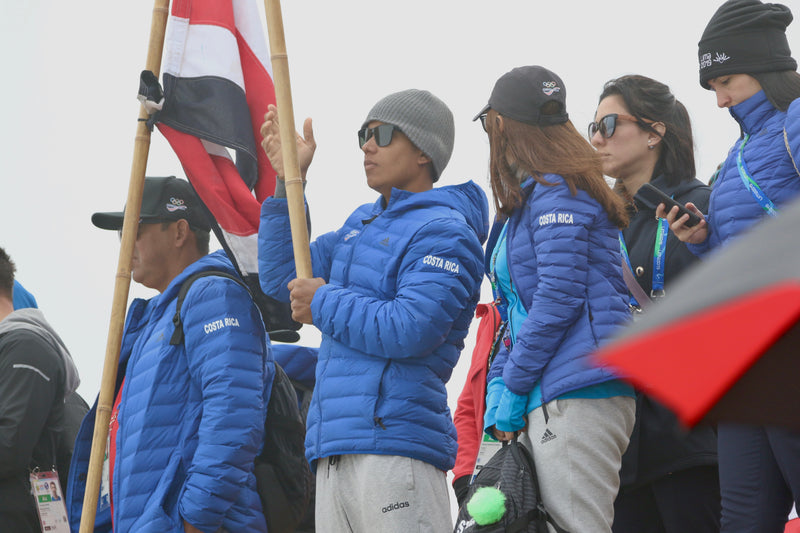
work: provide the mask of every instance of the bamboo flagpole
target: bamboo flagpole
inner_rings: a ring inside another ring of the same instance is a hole
[[[279,0],[264,0],[274,79],[284,173],[296,272],[298,278],[307,279],[312,277],[308,230],[307,226],[303,193],[302,179],[300,175],[296,143],[296,135],[287,57],[281,9]]]
[[[113,296],[108,336],[93,436],[79,532],[91,533],[94,528],[111,413],[114,400],[114,392],[131,277],[130,265],[138,226],[145,175],[150,145],[150,131],[146,124],[148,113],[141,105],[134,143],[134,151],[124,218],[117,271]],[[146,69],[159,76],[167,22],[169,15],[169,0],[155,0],[151,25],[146,65]]]

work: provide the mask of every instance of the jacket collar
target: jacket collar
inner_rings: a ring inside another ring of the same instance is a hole
[[[746,100],[730,108],[729,112],[739,124],[742,130],[743,134],[753,134],[763,129],[766,123],[777,111],[767,98],[763,90],[761,90]]]

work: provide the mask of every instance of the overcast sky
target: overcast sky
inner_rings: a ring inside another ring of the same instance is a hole
[[[717,109],[714,95],[698,85],[697,42],[707,21],[721,2],[704,0],[514,1],[407,0],[403,2],[306,0],[282,2],[296,123],[313,116],[318,148],[306,191],[312,215],[312,237],[338,227],[355,207],[377,197],[366,185],[355,133],[371,106],[387,93],[413,87],[430,90],[450,105],[456,120],[456,147],[440,184],[474,180],[490,194],[487,177],[488,141],[479,124],[470,121],[486,102],[495,80],[513,67],[538,63],[558,73],[566,84],[568,114],[581,133],[592,119],[603,82],[623,74],[643,74],[668,84],[688,109],[694,124],[698,177],[705,182],[738,136],[738,128],[726,110]],[[34,293],[44,313],[72,351],[83,381],[79,391],[91,404],[99,389],[119,247],[117,233],[101,231],[90,224],[91,212],[121,209],[127,192],[139,104],[136,99],[139,73],[144,68],[153,4],[148,2],[5,0],[0,9],[0,48],[2,56],[2,188],[0,192],[0,242],[18,265],[18,279]],[[183,175],[177,159],[157,130],[153,135],[147,175]],[[463,354],[450,385],[450,401],[453,408],[469,365],[471,343]],[[787,32],[795,58],[800,51],[800,32],[796,21]],[[301,343],[318,343],[317,331],[306,325]],[[132,283],[132,296],[154,294]],[[789,0],[786,4],[800,15],[800,2]],[[484,284],[484,302],[490,299],[489,286]]]

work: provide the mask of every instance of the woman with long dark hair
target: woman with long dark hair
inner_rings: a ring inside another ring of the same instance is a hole
[[[630,225],[619,233],[621,250],[645,296],[653,301],[669,295],[669,286],[676,281],[684,270],[699,260],[669,229],[666,220],[655,218],[655,207],[635,195],[643,185],[648,183],[681,203],[691,202],[702,210],[707,209],[711,189],[696,178],[691,123],[686,109],[665,84],[644,76],[628,75],[608,81],[603,88],[593,122],[589,126],[589,138],[601,157],[604,173],[615,179],[614,190],[626,201],[631,218]],[[715,430],[707,425],[687,432],[670,411],[648,396],[637,391],[636,421],[629,446],[622,459],[621,488],[615,503],[614,533],[640,533],[645,532],[682,533],[688,531],[698,533],[719,531],[720,500]],[[631,293],[631,306],[637,314],[647,302],[638,302]]]
[[[487,106],[478,114],[489,136],[491,185],[498,216],[487,250],[490,280],[508,324],[505,341],[489,369],[484,427],[502,441],[516,437],[532,451],[544,504],[557,524],[569,531],[611,532],[613,502],[618,490],[620,461],[633,427],[635,406],[633,389],[606,369],[593,365],[588,356],[629,317],[617,232],[628,223],[628,215],[620,198],[612,192],[604,180],[599,157],[567,118],[564,83],[556,74],[538,65],[512,69],[496,82]]]

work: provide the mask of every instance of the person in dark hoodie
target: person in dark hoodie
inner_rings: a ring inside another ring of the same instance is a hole
[[[292,304],[293,319],[316,326],[322,333],[313,395],[307,421],[306,455],[316,472],[316,527],[318,532],[379,531],[387,533],[413,531],[439,532],[453,529],[446,472],[453,467],[456,455],[456,432],[447,403],[446,384],[460,355],[479,296],[482,273],[482,247],[488,225],[488,202],[481,188],[473,183],[434,188],[450,157],[454,140],[454,119],[446,104],[428,91],[412,89],[390,94],[374,104],[357,133],[368,186],[380,194],[376,202],[359,207],[338,230],[320,236],[310,246],[314,279],[296,279],[283,180],[279,179],[274,196],[263,202],[259,235],[259,275],[264,293]],[[283,174],[276,110],[271,106],[262,128],[264,148],[280,179]],[[297,135],[300,174],[304,179],[315,149],[311,122],[307,118],[303,136]]]
[[[675,97],[668,86],[645,76],[628,75],[608,81],[603,88],[593,122],[589,126],[589,137],[602,159],[604,173],[616,180],[614,189],[625,200],[631,215],[629,226],[620,232],[621,250],[644,294],[655,301],[666,295],[665,288],[677,280],[684,271],[699,259],[669,230],[666,220],[655,218],[655,206],[648,206],[634,195],[647,182],[681,203],[691,202],[703,210],[707,209],[711,189],[696,178],[691,124],[687,109]],[[629,446],[623,457],[621,472],[621,490],[615,502],[615,516],[613,528],[614,533],[661,531],[666,533],[719,531],[720,500],[715,430],[706,425],[687,432],[671,412],[651,398],[638,392],[636,421]],[[637,314],[647,302],[639,302],[630,294],[632,311]]]
[[[37,532],[41,530],[31,491],[30,478],[32,470],[49,471],[59,462],[58,454],[66,439],[63,434],[65,398],[76,390],[80,382],[77,369],[68,350],[59,336],[48,323],[39,309],[29,308],[14,310],[13,295],[15,265],[4,249],[0,248],[0,524],[3,530],[18,533]],[[65,478],[60,480],[63,488],[67,484]]]

